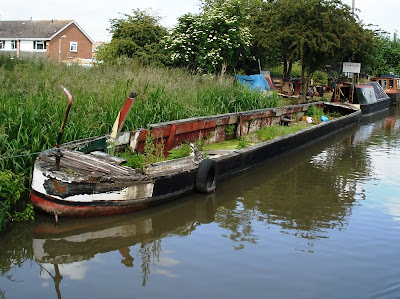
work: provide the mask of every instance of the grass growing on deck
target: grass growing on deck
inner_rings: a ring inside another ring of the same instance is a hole
[[[294,133],[303,129],[312,126],[304,122],[299,122],[294,124],[291,126],[280,126],[278,125],[266,126],[255,132],[240,138],[236,138],[205,145],[204,149],[205,151],[222,150],[232,150],[244,148],[258,143],[274,139],[283,136]]]
[[[311,125],[304,122],[297,122],[299,123],[295,123],[291,126],[269,126],[263,127],[263,128],[256,132],[256,134],[259,140],[264,141],[272,140],[272,139],[290,134],[294,133],[303,129],[310,126]]]

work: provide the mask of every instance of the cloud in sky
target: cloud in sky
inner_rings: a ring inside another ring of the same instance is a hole
[[[134,9],[150,9],[158,14],[162,19],[161,23],[165,26],[170,27],[176,24],[177,18],[188,12],[195,13],[199,12],[199,0],[149,0],[145,1],[133,0],[119,0],[111,1],[107,0],[87,1],[70,0],[70,1],[39,0],[35,1],[21,0],[1,0],[0,11],[0,20],[27,20],[31,18],[35,20],[48,19],[74,19],[94,41],[109,41],[111,38],[107,30],[110,26],[109,19],[121,17],[120,13],[125,13],[129,14]],[[371,23],[391,33],[397,30],[397,15],[400,10],[400,0],[384,0],[380,1],[370,0],[355,0],[356,9],[360,9],[359,15],[365,24]],[[343,0],[344,3],[351,6],[353,0]]]
[[[371,0],[355,0],[355,7],[357,10],[356,12],[364,24],[371,24],[375,25],[391,34],[398,30],[399,26],[397,21],[398,17],[398,13],[400,10],[400,0],[383,0],[379,1]],[[342,2],[352,7],[352,0],[342,0]]]

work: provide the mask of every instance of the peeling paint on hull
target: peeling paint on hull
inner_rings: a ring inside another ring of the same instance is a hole
[[[91,204],[83,205],[80,203],[75,203],[61,202],[58,200],[33,191],[31,193],[31,201],[34,207],[42,211],[53,215],[57,215],[75,217],[82,217],[97,216],[115,214],[124,213],[142,209],[149,207],[147,204],[138,205],[134,206],[125,206],[115,205],[115,203],[106,202],[101,205],[95,204]]]

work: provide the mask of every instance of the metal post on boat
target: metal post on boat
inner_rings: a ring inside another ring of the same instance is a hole
[[[131,94],[127,98],[118,114],[113,126],[112,130],[110,134],[110,139],[106,140],[109,145],[107,148],[108,153],[110,154],[114,154],[115,144],[118,134],[120,131],[130,110],[134,100],[137,96],[137,92],[131,92]]]
[[[69,112],[72,105],[72,96],[70,92],[63,86],[61,86],[61,87],[68,98],[68,102],[65,113],[64,118],[61,125],[57,141],[56,148],[56,163],[55,170],[58,171],[60,166],[60,160],[62,155],[60,151],[60,148],[62,136],[64,132],[65,125],[67,121]]]

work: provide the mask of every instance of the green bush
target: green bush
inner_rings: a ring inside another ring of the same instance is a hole
[[[325,72],[321,71],[316,71],[313,75],[314,86],[315,85],[322,86],[326,86],[328,83],[328,76]]]
[[[278,78],[282,78],[283,72],[283,65],[279,65],[279,66],[270,67],[269,69],[271,76],[271,77]],[[292,67],[291,77],[294,78],[302,77],[301,76],[301,67],[299,63],[294,63]]]
[[[28,205],[23,212],[15,211],[16,205],[18,201],[23,193],[25,189],[24,181],[25,181],[23,173],[18,175],[9,170],[0,171],[0,229],[4,228],[7,222],[11,220],[17,220],[15,221],[26,220],[33,220],[34,215],[32,205]]]

